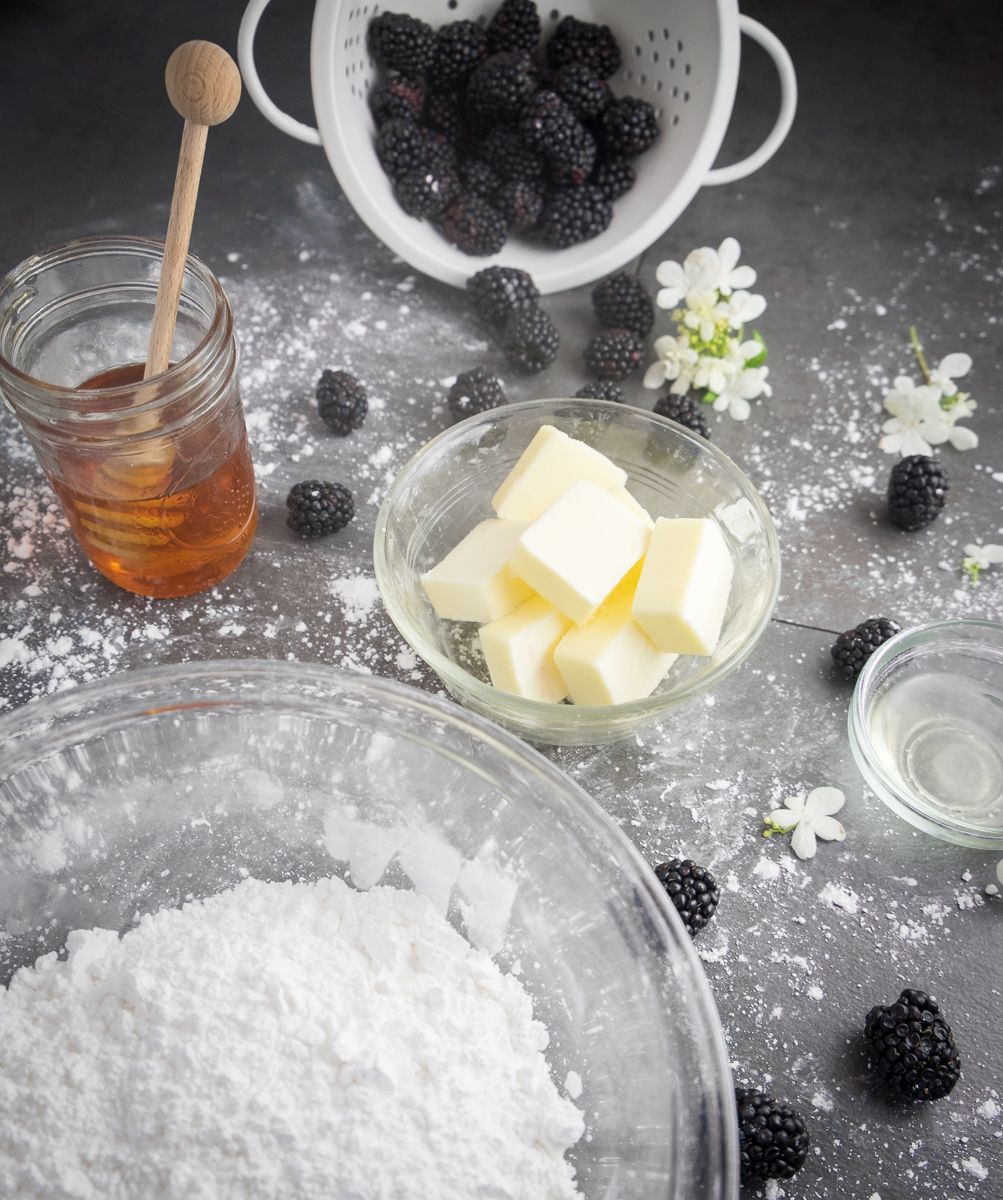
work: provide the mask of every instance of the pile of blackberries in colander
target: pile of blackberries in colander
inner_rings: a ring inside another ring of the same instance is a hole
[[[370,92],[370,104],[377,126],[375,149],[402,209],[411,216],[431,220],[451,243],[468,254],[483,256],[499,252],[510,233],[533,237],[554,248],[565,248],[603,233],[612,219],[612,203],[635,184],[632,160],[649,148],[660,134],[653,106],[635,97],[615,98],[606,81],[619,69],[622,54],[609,28],[565,16],[541,49],[541,22],[534,0],[506,0],[486,25],[460,19],[437,30],[407,13],[382,13],[368,27],[368,50],[388,74]]]

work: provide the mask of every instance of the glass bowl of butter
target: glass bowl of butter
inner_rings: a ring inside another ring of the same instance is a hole
[[[771,516],[751,482],[727,456],[693,432],[646,410],[598,400],[542,399],[494,409],[460,422],[425,445],[398,474],[379,511],[374,544],[375,577],[388,613],[407,642],[463,704],[529,741],[561,745],[604,744],[629,736],[715,685],[749,656],[772,614],[781,581],[779,547]]]

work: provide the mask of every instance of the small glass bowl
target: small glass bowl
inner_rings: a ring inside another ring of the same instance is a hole
[[[848,714],[848,731],[852,753],[868,786],[895,812],[916,827],[948,842],[998,851],[1003,850],[1003,625],[981,620],[949,620],[926,624],[899,634],[885,643],[869,658],[858,679]]]
[[[409,646],[436,671],[449,691],[465,705],[530,741],[562,745],[601,744],[619,740],[663,717],[670,709],[706,691],[739,666],[752,651],[772,613],[781,581],[779,548],[771,515],[750,481],[729,458],[703,438],[660,416],[628,405],[581,399],[542,399],[493,409],[458,423],[428,443],[407,463],[391,486],[378,515],[374,545],[375,577],[387,611]],[[547,423],[595,448],[628,472],[627,487],[652,517],[716,517],[735,561],[735,574],[721,635],[713,656],[681,656],[652,696],[616,706],[580,706],[532,701],[491,687],[474,625],[438,619],[420,581],[420,575],[441,560],[475,524],[494,515],[490,499],[540,427]]]

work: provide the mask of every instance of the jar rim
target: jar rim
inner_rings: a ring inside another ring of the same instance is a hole
[[[185,271],[190,271],[208,288],[215,300],[215,307],[205,336],[191,352],[165,370],[142,382],[157,385],[158,394],[150,400],[149,405],[158,406],[169,400],[180,387],[189,387],[193,368],[219,338],[221,327],[227,319],[229,303],[221,284],[210,268],[190,250],[186,256]],[[19,277],[38,273],[60,260],[64,261],[98,250],[144,253],[162,262],[165,240],[129,235],[92,235],[63,242],[26,258],[0,278],[0,293],[16,284]],[[61,398],[77,395],[83,389],[49,382],[25,373],[8,360],[0,346],[0,369],[31,389],[37,399],[54,407],[68,407],[61,403]],[[130,383],[109,387],[86,389],[92,407],[97,407],[94,402],[103,396],[109,399],[136,393],[137,383]]]

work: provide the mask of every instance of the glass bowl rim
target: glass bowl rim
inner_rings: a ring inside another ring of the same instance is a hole
[[[1003,636],[1003,623],[977,618],[949,618],[920,624],[903,630],[880,645],[867,660],[857,679],[848,709],[847,728],[851,751],[865,782],[888,807],[919,829],[943,840],[976,848],[1003,850],[1003,828],[995,833],[988,827],[956,821],[935,812],[921,802],[882,763],[875,752],[867,730],[866,718],[874,690],[886,678],[902,655],[911,650],[935,649],[951,633],[990,631]],[[978,645],[977,638],[971,637],[971,645]]]
[[[670,433],[713,459],[738,486],[756,510],[767,544],[768,558],[773,567],[770,595],[754,628],[738,649],[694,685],[684,684],[677,690],[615,705],[585,706],[554,704],[506,694],[507,699],[543,729],[552,728],[571,729],[585,725],[606,725],[612,720],[653,717],[711,689],[746,660],[758,643],[775,609],[781,582],[781,560],[779,542],[771,513],[751,480],[732,459],[711,442],[671,420],[649,410],[615,402],[579,398],[549,397],[510,404],[486,411],[452,425],[423,445],[402,467],[387,491],[377,516],[373,545],[374,573],[380,596],[394,625],[407,643],[448,685],[469,693],[488,710],[495,706],[496,689],[465,671],[424,639],[394,600],[385,549],[388,528],[393,518],[393,502],[417,465],[427,456],[463,431],[553,404],[581,406],[583,411],[605,411],[648,421],[653,427]]]

